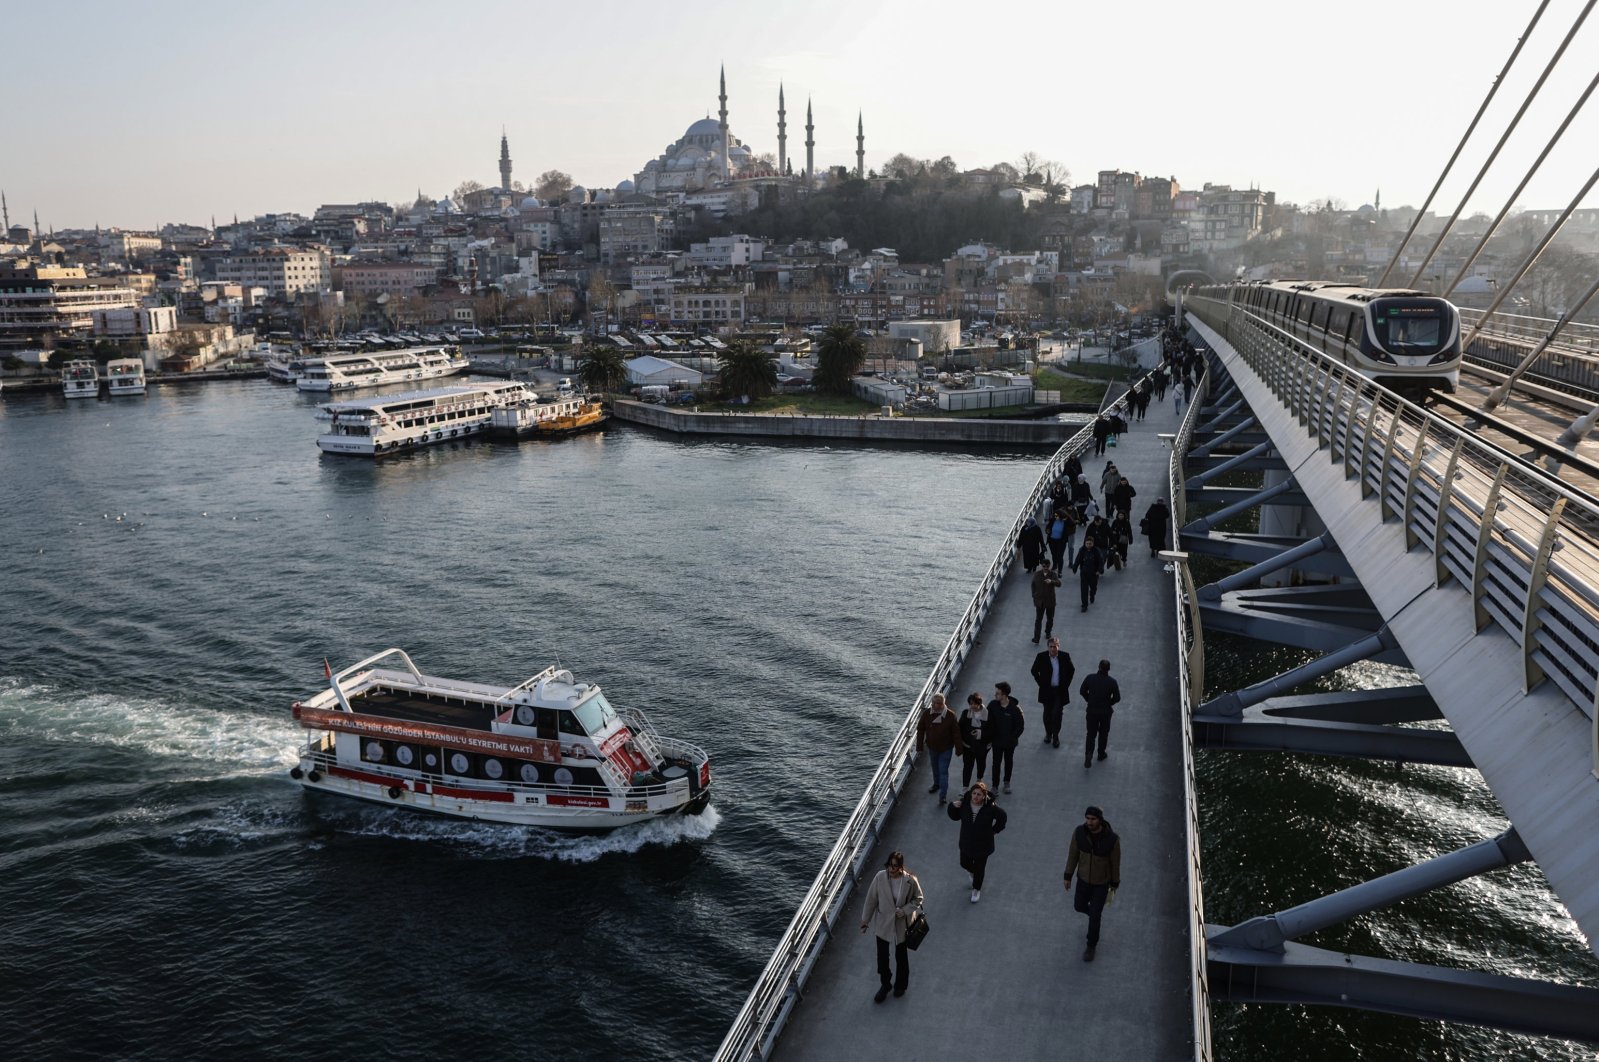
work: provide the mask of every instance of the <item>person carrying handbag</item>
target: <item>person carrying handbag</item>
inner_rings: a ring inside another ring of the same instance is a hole
[[[892,990],[895,997],[903,996],[908,988],[909,968],[906,932],[912,918],[923,908],[924,896],[918,879],[906,870],[903,852],[896,850],[888,855],[883,870],[876,875],[868,887],[860,927],[863,934],[871,928],[876,936],[877,967],[881,985],[873,1000],[881,1004],[891,992],[889,945],[893,943],[896,969],[892,981]]]

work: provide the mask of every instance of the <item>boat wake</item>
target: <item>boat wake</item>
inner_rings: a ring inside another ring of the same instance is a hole
[[[72,694],[52,686],[0,676],[0,732],[9,742],[27,741],[116,747],[174,760],[192,760],[210,767],[208,777],[272,773],[295,763],[301,738],[297,727],[243,713],[104,693]]]

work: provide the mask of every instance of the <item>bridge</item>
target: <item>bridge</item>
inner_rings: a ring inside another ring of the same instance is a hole
[[[1210,1011],[1233,1003],[1294,1003],[1365,1009],[1599,1043],[1599,989],[1466,969],[1449,956],[1434,962],[1328,952],[1302,942],[1315,932],[1483,873],[1534,860],[1597,955],[1599,930],[1599,501],[1480,430],[1404,400],[1266,321],[1218,300],[1188,300],[1187,334],[1205,350],[1208,369],[1181,417],[1165,401],[1108,454],[1139,488],[1139,511],[1164,487],[1180,532],[1177,549],[1154,561],[1135,541],[1128,571],[1106,574],[1092,612],[1079,614],[1069,578],[1056,627],[1082,678],[1103,655],[1124,687],[1107,761],[1084,770],[1072,705],[1060,750],[1038,744],[1028,589],[1011,544],[1071,454],[1098,480],[1086,430],[1050,458],[859,802],[720,1047],[718,1060],[859,1057],[864,1036],[916,1059],[962,1058],[973,1050],[971,1015],[1003,1034],[1008,1058],[1058,1058],[1065,1044],[1096,1057],[1211,1059]],[[1205,920],[1194,757],[1258,750],[1470,767],[1480,772],[1514,826],[1406,868],[1228,926]],[[1003,677],[1030,713],[1006,807],[1013,826],[1000,836],[980,905],[968,904],[966,875],[955,865],[955,828],[927,794],[928,766],[914,754],[915,721],[933,693],[990,692]],[[932,935],[913,959],[910,992],[876,1006],[873,945],[856,930],[861,893],[887,852],[898,848],[925,885]],[[1123,883],[1093,964],[1080,961],[1083,925],[1058,882],[1070,834],[1088,803],[1100,805],[1123,838]],[[1240,689],[1206,684],[1206,638],[1219,634],[1297,649],[1309,662]],[[1395,689],[1310,693],[1317,681],[1364,660],[1404,666],[1413,678]]]

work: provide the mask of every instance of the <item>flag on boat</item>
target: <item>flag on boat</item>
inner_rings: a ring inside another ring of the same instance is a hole
[[[331,682],[332,679],[331,668],[326,657],[324,659],[324,668],[327,679]]]

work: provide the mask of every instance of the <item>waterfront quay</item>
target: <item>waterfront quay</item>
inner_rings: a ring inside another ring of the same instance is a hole
[[[617,420],[686,435],[837,439],[859,441],[929,442],[1015,446],[1058,446],[1082,429],[1081,418],[1075,423],[1052,417],[1028,420],[1014,419],[855,416],[683,411],[638,401],[618,400],[612,404]]]
[[[958,864],[958,828],[928,789],[932,775],[925,755],[915,758],[907,777],[891,769],[875,834],[854,864],[855,878],[830,899],[815,888],[805,902],[825,905],[831,930],[773,1047],[767,1030],[754,1030],[747,1003],[717,1058],[752,1057],[740,1044],[766,1043],[770,1056],[785,1062],[862,1057],[866,1041],[916,1062],[966,1062],[980,1042],[1001,1045],[1007,1059],[1152,1059],[1190,1056],[1194,1039],[1184,806],[1184,724],[1179,687],[1173,580],[1163,560],[1151,558],[1145,540],[1136,538],[1125,571],[1107,571],[1090,611],[1079,611],[1077,578],[1068,572],[1060,589],[1055,631],[1077,669],[1058,748],[1046,745],[1030,664],[1042,645],[1033,644],[1030,578],[1017,557],[998,575],[991,604],[965,657],[941,680],[942,662],[914,710],[933,692],[944,692],[957,712],[973,690],[992,700],[997,681],[1008,681],[1027,718],[1016,754],[1012,794],[997,793],[1009,825],[997,838],[979,903],[970,902],[970,879]],[[912,958],[908,993],[876,1005],[875,940],[857,930],[865,887],[895,849],[922,883],[931,933]],[[1089,805],[1099,806],[1122,840],[1121,889],[1106,910],[1096,957],[1083,961],[1087,918],[1075,912],[1062,878],[1071,836]],[[1169,401],[1157,404],[1107,453],[1138,490],[1133,519],[1168,490],[1170,448],[1159,434],[1175,432],[1179,421]],[[1083,700],[1075,689],[1104,657],[1123,692],[1111,729],[1108,759],[1083,767]],[[1079,440],[1086,475],[1096,486],[1105,462]],[[959,761],[951,765],[950,798],[961,792]]]

